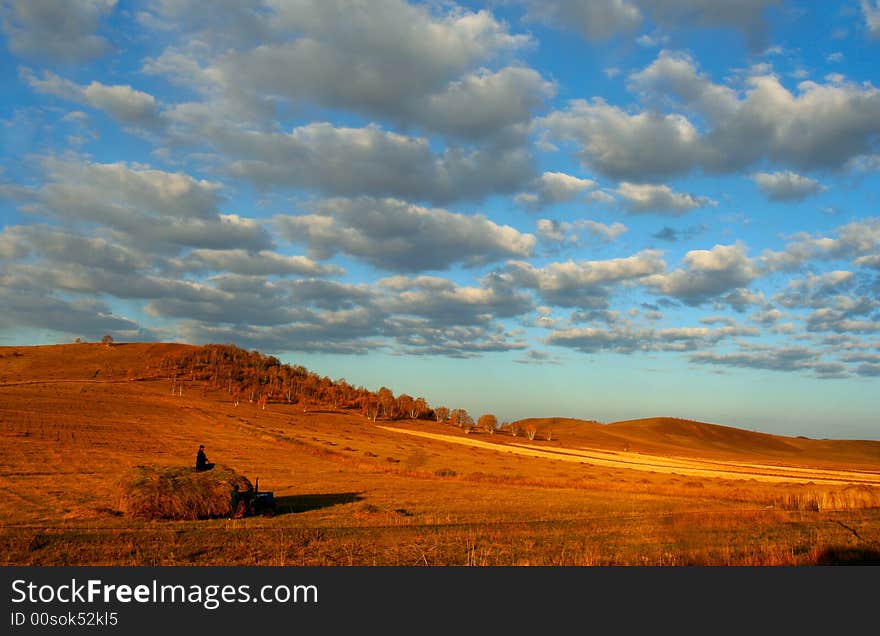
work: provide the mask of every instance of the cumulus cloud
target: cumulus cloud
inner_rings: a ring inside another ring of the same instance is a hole
[[[880,1],[876,0],[861,0],[861,6],[866,25],[870,34],[874,37],[880,37]]]
[[[386,329],[388,334],[394,337],[398,350],[409,355],[442,356],[457,358],[472,358],[486,353],[524,350],[529,347],[521,335],[507,330],[497,323],[489,326],[479,325],[459,325],[448,327],[437,326],[431,321],[413,317],[402,316],[389,319]]]
[[[365,260],[377,268],[401,272],[412,272],[446,269],[454,264],[477,265],[508,257],[526,257],[532,254],[536,240],[532,234],[524,234],[509,226],[500,226],[481,215],[465,215],[441,209],[424,208],[398,199],[361,197],[354,199],[328,199],[316,204],[314,213],[297,216],[275,216],[274,224],[287,240],[305,244],[311,257],[322,259],[339,252]]]
[[[29,210],[69,221],[92,223],[113,230],[132,243],[160,249],[164,246],[187,246],[217,249],[224,248],[265,249],[271,246],[271,239],[261,225],[254,221],[236,215],[219,213],[218,207],[221,201],[220,184],[195,178],[183,173],[173,173],[120,163],[106,164],[49,157],[42,162],[47,176],[45,183],[34,192],[35,202],[28,205]]]
[[[630,326],[619,326],[608,329],[589,327],[562,329],[552,332],[545,341],[549,344],[575,349],[584,353],[596,353],[606,351],[620,353],[632,353],[638,351],[691,351],[716,344],[721,341],[736,336],[754,336],[759,334],[758,329],[736,325],[726,325],[718,328],[702,327],[681,327],[658,329],[635,328]]]
[[[69,301],[18,287],[7,285],[4,276],[0,275],[0,307],[0,329],[19,329],[23,327],[49,330],[74,336],[97,340],[110,331],[119,338],[146,340],[152,339],[147,330],[142,330],[136,322],[112,312],[106,304],[94,299],[78,299]]]
[[[235,342],[241,347],[257,349],[266,352],[276,352],[299,351],[313,353],[330,353],[359,355],[387,348],[388,342],[380,336],[378,329],[381,323],[370,309],[359,309],[336,312],[315,312],[306,320],[277,325],[255,325],[245,324],[237,325],[213,324],[196,321],[186,321],[178,327],[184,341],[200,344],[215,342]]]
[[[869,334],[880,333],[880,320],[849,318],[853,314],[860,314],[877,308],[876,303],[855,301],[853,308],[838,309],[830,307],[815,310],[806,320],[806,329],[811,332],[825,332],[829,331],[838,333],[859,334]]]
[[[30,87],[39,92],[56,96],[80,104],[85,104],[108,113],[111,117],[124,124],[142,127],[154,127],[160,124],[160,116],[155,98],[150,94],[134,89],[128,85],[108,85],[95,81],[83,86],[61,77],[49,71],[43,71],[41,78],[36,76],[28,69],[22,69],[21,74]]]
[[[646,250],[629,257],[595,261],[571,261],[551,263],[541,268],[522,261],[511,261],[498,275],[503,280],[517,287],[536,290],[545,303],[566,307],[579,307],[589,309],[606,308],[612,285],[641,280],[665,270],[665,264],[662,258],[662,251]]]
[[[581,242],[581,233],[585,231],[589,236],[603,242],[610,242],[629,230],[623,223],[616,222],[610,225],[587,219],[581,219],[573,221],[559,221],[548,219],[539,219],[536,224],[538,236],[545,241],[576,245]]]
[[[731,308],[738,312],[744,312],[752,308],[765,309],[772,307],[767,300],[763,291],[754,291],[744,287],[740,287],[731,290],[718,297],[715,302],[715,307],[721,309],[726,306]]]
[[[181,50],[170,50],[147,65],[151,71],[201,78],[200,87],[234,100],[268,101],[282,100],[298,106],[312,105],[355,112],[409,126],[416,125],[438,132],[469,138],[494,136],[529,119],[530,111],[554,93],[553,85],[532,69],[520,65],[491,69],[491,64],[531,43],[530,36],[510,33],[507,26],[485,10],[471,11],[456,7],[443,10],[396,0],[373,1],[367,11],[340,0],[304,0],[294,3],[268,3],[251,9],[242,29],[220,29],[215,20],[202,20],[201,40],[218,44],[201,63]],[[235,46],[213,35],[217,30],[234,32]],[[191,1],[171,12],[177,16],[192,14]]]
[[[766,36],[765,12],[768,8],[778,4],[780,0],[747,0],[733,3],[722,0],[685,1],[681,0],[598,0],[587,2],[579,0],[520,0],[527,8],[527,17],[557,28],[573,31],[590,40],[603,40],[619,34],[634,32],[648,17],[668,29],[675,30],[690,28],[696,25],[733,28],[744,34],[754,49],[763,42]]]
[[[771,308],[764,311],[757,312],[749,316],[750,320],[765,327],[770,327],[777,324],[780,321],[784,314],[779,310],[775,308]]]
[[[553,204],[567,202],[575,199],[584,192],[596,186],[596,181],[580,178],[560,172],[544,172],[540,178],[534,183],[535,192],[524,192],[517,195],[515,201],[529,210],[535,212]]]
[[[219,272],[223,271],[250,276],[285,275],[292,274],[306,276],[337,276],[346,273],[343,268],[331,265],[322,265],[307,257],[285,255],[267,250],[251,251],[240,249],[212,250],[208,249],[197,249],[189,252],[185,257],[173,260],[169,263],[172,268],[182,272]]]
[[[824,186],[815,180],[789,171],[770,173],[754,173],[751,178],[770,201],[799,201],[825,190]]]
[[[629,112],[599,100],[572,100],[567,107],[541,118],[538,123],[549,139],[574,143],[574,149],[584,163],[600,173],[619,179],[654,180],[685,174],[699,167],[709,172],[734,173],[762,160],[784,163],[801,170],[842,168],[857,157],[869,155],[880,132],[880,91],[869,84],[858,84],[834,78],[823,83],[802,81],[792,93],[774,75],[754,73],[747,77],[744,91],[736,91],[713,82],[699,72],[691,57],[664,52],[648,68],[631,76],[630,87],[640,93],[648,108],[640,112]],[[657,102],[681,107],[685,112],[662,113],[655,108]]]
[[[20,260],[32,253],[36,253],[60,266],[74,264],[122,273],[131,274],[149,265],[149,258],[137,249],[123,247],[112,243],[101,237],[83,236],[45,225],[36,224],[7,227],[0,236],[0,258],[4,254],[3,245],[7,245],[8,256],[9,260]]]
[[[572,100],[566,109],[554,112],[538,120],[538,126],[545,129],[550,139],[575,145],[576,152],[584,163],[605,175],[619,179],[630,179],[644,177],[660,178],[688,172],[697,165],[705,152],[697,129],[686,117],[676,114],[662,114],[651,112],[632,114],[599,98],[591,100]]]
[[[151,303],[151,310],[164,315],[185,317],[181,331],[193,342],[214,341],[223,334],[235,334],[234,341],[266,350],[323,352],[360,354],[382,349],[414,355],[440,355],[452,357],[470,357],[491,351],[517,350],[527,347],[520,336],[502,327],[496,319],[528,310],[532,304],[526,296],[483,287],[462,287],[442,278],[396,276],[380,280],[373,285],[354,285],[325,280],[261,281],[250,277],[224,276],[212,280],[224,292],[235,292],[234,302],[187,304],[170,298]],[[251,315],[257,312],[265,314],[255,321]]]
[[[192,320],[212,325],[231,324],[241,325],[280,326],[296,323],[300,324],[318,322],[317,314],[332,313],[349,309],[336,307],[326,308],[320,297],[310,298],[307,289],[305,294],[297,294],[299,281],[269,280],[263,277],[221,273],[196,286],[197,294],[166,294],[152,300],[147,306],[147,312],[154,316]]]
[[[524,148],[508,148],[503,152],[490,146],[471,149],[453,146],[438,152],[432,151],[428,138],[407,136],[387,131],[375,125],[359,128],[337,127],[327,123],[313,123],[295,128],[290,133],[251,131],[214,124],[197,116],[191,123],[201,140],[210,142],[221,152],[234,158],[228,167],[232,175],[247,179],[262,188],[281,187],[301,188],[331,196],[391,196],[443,204],[458,200],[483,198],[491,194],[515,191],[534,176],[533,160]]]
[[[508,318],[521,315],[531,310],[534,303],[530,296],[508,286],[493,286],[491,277],[484,286],[460,286],[444,278],[423,276],[412,278],[401,276],[396,276],[378,281],[378,285],[394,292],[392,297],[383,302],[383,307],[398,315],[420,316],[435,325],[466,325],[485,324],[500,318]]]
[[[874,255],[864,256],[857,258],[853,261],[854,264],[861,267],[868,267],[876,269],[880,269],[880,254],[872,254]]]
[[[722,366],[781,371],[801,371],[812,372],[816,377],[823,378],[846,377],[847,373],[846,366],[838,362],[827,362],[822,359],[822,353],[803,347],[787,347],[753,346],[751,351],[732,353],[724,353],[702,352],[690,356],[690,360],[695,363]]]
[[[750,47],[757,51],[765,42],[767,35],[766,13],[768,9],[780,4],[780,0],[740,0],[736,3],[723,0],[632,0],[650,14],[655,21],[668,28],[677,29],[689,28],[695,25],[714,27],[723,27],[735,29],[744,35]]]
[[[715,201],[707,197],[675,192],[667,185],[640,184],[623,181],[616,191],[624,200],[623,206],[632,213],[656,212],[677,215],[685,213],[696,208],[717,205]]]
[[[269,252],[248,253],[236,250],[194,250],[181,259],[165,259],[162,254],[153,253],[148,245],[145,252],[135,247],[115,244],[103,238],[82,236],[56,228],[37,225],[9,227],[1,236],[0,245],[11,240],[22,246],[18,260],[6,265],[2,282],[4,286],[50,297],[60,292],[86,299],[104,296],[127,300],[146,300],[145,311],[150,317],[181,318],[215,324],[222,323],[265,325],[281,324],[312,317],[306,308],[341,309],[369,301],[369,296],[359,289],[340,285],[334,287],[322,281],[307,279],[269,281],[266,275],[313,274],[336,273],[336,268],[323,268],[306,259],[282,256]],[[189,280],[179,274],[196,270],[218,271],[212,278]],[[10,317],[28,324],[22,309]]]
[[[508,129],[529,120],[532,113],[542,105],[545,99],[555,95],[555,87],[540,76],[535,70],[525,67],[507,67],[495,73],[484,69],[451,82],[443,91],[432,94],[419,101],[414,101],[406,119],[418,121],[427,128],[444,134],[471,139],[480,139],[495,136]]]
[[[868,217],[836,228],[836,237],[810,235],[806,233],[799,233],[790,237],[784,249],[779,251],[767,250],[761,256],[762,267],[768,271],[789,271],[796,270],[812,260],[824,260],[855,259],[854,264],[863,266],[870,265],[872,258],[880,248],[880,218]]]
[[[643,283],[658,293],[676,298],[689,305],[698,305],[737,288],[744,287],[760,275],[754,260],[748,257],[746,247],[740,243],[730,245],[717,245],[709,250],[691,250],[684,256],[684,268],[665,273],[652,274],[643,279]]]
[[[827,306],[831,297],[837,295],[851,287],[854,280],[853,272],[842,270],[836,270],[817,275],[809,274],[804,278],[790,281],[786,289],[774,296],[774,300],[786,308],[802,308],[806,307],[819,308]]]
[[[82,62],[99,56],[110,50],[110,44],[105,38],[97,34],[102,19],[109,15],[117,5],[115,0],[8,0],[0,6],[0,23],[11,51],[17,55],[55,62]]]
[[[628,77],[628,86],[630,90],[639,94],[650,105],[661,107],[674,106],[678,100],[694,108],[712,122],[721,122],[735,113],[739,101],[736,91],[728,87],[714,84],[704,75],[699,72],[695,61],[689,54],[662,50],[654,61],[641,71],[633,73]]]
[[[527,18],[541,22],[555,27],[573,31],[590,40],[599,40],[611,37],[621,32],[632,31],[642,22],[643,16],[637,6],[627,0],[600,0],[592,2],[583,2],[576,0],[522,0],[527,7]]]

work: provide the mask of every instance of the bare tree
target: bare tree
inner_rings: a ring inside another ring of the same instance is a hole
[[[441,406],[434,409],[434,417],[438,423],[443,423],[448,420],[450,415],[450,411],[447,407]]]
[[[473,418],[469,415],[465,409],[459,408],[454,410],[450,414],[450,421],[454,424],[462,428],[469,433],[475,424]]]
[[[411,414],[415,401],[412,397],[406,394],[402,394],[395,400],[395,411],[405,417],[413,418]]]
[[[419,397],[414,400],[411,410],[410,415],[412,419],[420,419],[430,412],[430,408],[423,397]]]

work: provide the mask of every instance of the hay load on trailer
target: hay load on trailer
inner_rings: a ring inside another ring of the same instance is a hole
[[[151,520],[190,520],[259,515],[272,516],[275,512],[274,492],[259,490],[259,483],[254,484],[231,468],[221,465],[209,471],[198,471],[188,467],[143,465],[136,467],[118,482],[117,511],[132,518]]]

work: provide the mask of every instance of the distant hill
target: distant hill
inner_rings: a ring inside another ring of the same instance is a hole
[[[0,347],[0,384],[40,381],[83,381],[118,382],[161,379],[169,382],[169,391],[197,388],[207,393],[226,393],[234,402],[244,401],[264,406],[273,403],[297,404],[306,409],[329,407],[346,410],[356,410],[370,419],[433,419],[435,410],[422,398],[403,394],[395,396],[386,386],[374,391],[350,384],[344,379],[333,380],[299,365],[283,364],[277,358],[228,344],[210,344],[202,346],[171,343],[115,343],[109,342],[35,346]]]
[[[524,427],[531,424],[537,428],[539,439],[549,430],[560,444],[621,451],[649,453],[674,456],[712,458],[722,460],[758,461],[797,463],[801,462],[822,466],[833,466],[842,463],[875,467],[880,459],[880,441],[862,440],[822,440],[783,436],[696,421],[667,417],[644,418],[603,424],[593,421],[554,417],[550,418],[528,418],[511,423]]]
[[[434,419],[435,408],[421,398],[393,394],[385,387],[375,392],[348,384],[345,380],[332,380],[299,366],[280,363],[276,358],[230,345],[195,345],[171,343],[79,343],[59,345],[0,347],[0,384],[26,384],[32,382],[132,382],[161,379],[168,382],[169,391],[181,384],[189,391],[196,387],[226,400],[295,404],[307,409],[327,407],[360,413],[370,419]],[[550,417],[522,419],[509,424],[523,430],[534,426],[541,444],[602,449],[613,451],[739,461],[759,461],[832,467],[841,464],[875,469],[880,460],[880,441],[817,439],[782,436],[697,421],[666,417],[635,419],[606,424],[573,418]]]

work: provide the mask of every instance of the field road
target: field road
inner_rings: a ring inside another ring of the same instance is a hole
[[[523,443],[513,443],[501,444],[457,436],[430,433],[383,426],[378,426],[384,430],[499,452],[531,457],[658,473],[674,474],[694,477],[751,480],[776,483],[819,483],[832,485],[861,485],[880,486],[880,472],[831,470],[815,468],[680,458],[592,449],[560,448],[547,449]]]

